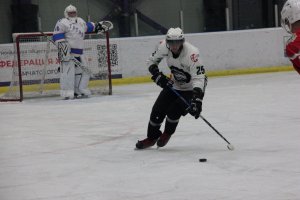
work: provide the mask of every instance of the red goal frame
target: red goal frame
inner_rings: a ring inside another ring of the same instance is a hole
[[[53,34],[52,32],[44,32],[46,33],[41,32],[37,32],[35,33],[17,33],[13,34],[14,42],[15,56],[14,60],[18,61],[14,64],[14,66],[17,62],[18,79],[19,85],[19,89],[20,95],[19,93],[19,98],[4,98],[0,97],[0,102],[15,101],[20,101],[20,102],[24,100],[23,87],[22,71],[21,52],[20,45],[20,41],[22,38],[39,37],[46,37],[50,38]],[[106,60],[108,71],[108,95],[112,95],[112,77],[111,72],[110,49],[109,32],[105,32],[104,34],[104,38],[106,41],[106,56],[107,56]],[[12,82],[14,81],[13,78],[13,74],[11,81]],[[8,91],[12,86],[10,84]],[[86,33],[86,37],[90,36]]]

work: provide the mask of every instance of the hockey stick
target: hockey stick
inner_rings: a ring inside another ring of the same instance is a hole
[[[91,78],[99,78],[100,76],[100,75],[98,76],[93,74],[91,70],[85,66],[83,66],[81,62],[76,59],[75,57],[71,57],[71,59],[74,63],[77,66],[81,68],[83,72],[88,73],[86,74],[90,75]],[[53,40],[48,35],[41,31],[39,32],[46,38],[49,43],[50,41],[53,45],[57,46]]]
[[[224,141],[228,144],[227,147],[229,150],[234,150],[234,147],[222,134],[215,128],[201,115],[199,115],[203,121],[215,131]],[[188,107],[186,110],[189,110],[191,107],[190,103],[187,102],[173,87],[169,86],[167,87],[174,92]]]

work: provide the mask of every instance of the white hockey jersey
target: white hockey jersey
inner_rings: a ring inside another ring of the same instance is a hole
[[[205,69],[199,58],[199,50],[188,42],[183,42],[183,48],[180,54],[177,58],[174,58],[172,52],[167,48],[165,40],[160,42],[160,43],[147,61],[148,67],[154,64],[158,65],[164,57],[166,60],[167,64],[171,72],[171,79],[174,83],[173,88],[177,90],[192,90],[196,87],[201,88],[204,93],[207,82],[207,78],[205,74]]]
[[[95,26],[96,25],[92,22],[88,22],[86,23],[82,18],[78,17],[75,21],[65,18],[58,20],[55,27],[53,36],[53,40],[55,43],[66,40],[69,44],[71,49],[69,52],[75,56],[79,56],[83,54],[84,42],[85,33],[94,32]]]

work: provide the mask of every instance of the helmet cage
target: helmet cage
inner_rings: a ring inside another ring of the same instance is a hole
[[[66,7],[64,13],[65,18],[72,20],[76,20],[77,16],[77,11],[76,7],[72,5],[70,5]],[[71,14],[75,13],[76,15],[74,16],[69,16],[69,12],[70,14],[73,13]]]

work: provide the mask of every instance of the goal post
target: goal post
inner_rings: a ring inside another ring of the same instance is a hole
[[[38,32],[34,33],[13,33],[14,53],[14,58],[12,66],[12,74],[10,84],[7,88],[7,91],[0,97],[0,101],[22,101],[27,98],[34,98],[50,96],[58,96],[60,92],[59,77],[60,79],[60,63],[58,57],[58,51],[52,40],[52,32]],[[110,56],[110,52],[109,33],[107,32],[103,34],[86,34],[84,42],[84,55],[88,66],[85,66],[91,74],[89,85],[92,95],[102,94],[111,95],[112,93],[111,69]]]

